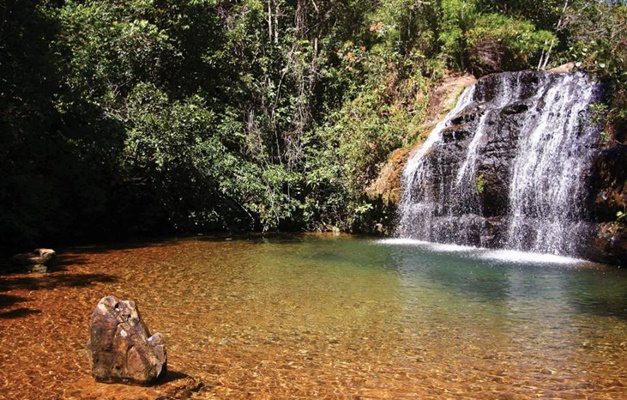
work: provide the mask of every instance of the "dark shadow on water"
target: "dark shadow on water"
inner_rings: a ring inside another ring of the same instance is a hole
[[[24,317],[35,314],[41,314],[41,310],[22,307],[11,309],[20,303],[29,302],[28,298],[5,293],[14,290],[24,290],[28,291],[43,290],[53,290],[59,288],[83,288],[88,287],[96,283],[113,283],[118,280],[111,275],[101,274],[79,274],[57,273],[45,273],[43,274],[31,274],[27,276],[0,276],[0,319],[14,319]]]
[[[56,260],[52,263],[47,265],[47,273],[56,272],[62,272],[67,271],[69,266],[76,265],[83,265],[88,264],[88,258],[75,254],[58,254]],[[0,277],[23,274],[28,273],[28,267],[14,264],[10,259],[5,259],[0,264]]]
[[[18,296],[4,294],[0,293],[0,308],[7,308],[14,305],[15,304],[23,302],[27,300],[26,298]]]
[[[16,309],[4,312],[0,312],[0,319],[13,319],[25,317],[30,316],[28,315],[41,314],[42,312],[43,311],[33,309],[23,308],[20,308]]]
[[[172,371],[168,370],[164,376],[159,377],[159,378],[156,383],[158,385],[166,384],[190,377],[190,376],[184,373],[176,371]]]
[[[194,393],[199,393],[205,388],[205,384],[193,377],[184,373],[176,371],[167,371],[165,375],[161,377],[155,382],[155,386],[162,386],[167,391],[171,391],[172,393],[158,397],[154,400],[163,400],[175,398],[192,398]]]
[[[40,314],[42,311],[30,309],[25,307],[21,307],[6,311],[2,309],[9,309],[16,305],[28,301],[24,297],[0,293],[0,319],[11,319],[23,317],[34,314]]]
[[[0,292],[16,289],[36,290],[60,288],[61,287],[76,287],[81,288],[90,286],[95,283],[113,283],[117,281],[114,276],[103,274],[60,274],[48,273],[46,274],[19,277],[14,279],[9,279],[0,281]]]

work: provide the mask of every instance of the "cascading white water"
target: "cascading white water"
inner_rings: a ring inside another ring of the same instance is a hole
[[[478,82],[464,91],[453,110],[434,129],[420,149],[410,158],[403,172],[403,194],[400,206],[399,232],[401,236],[429,241],[477,245],[575,256],[579,238],[576,233],[585,218],[585,180],[599,137],[599,131],[589,119],[588,106],[598,100],[600,87],[581,74],[557,74],[537,72],[518,72],[493,75]]]
[[[444,193],[433,193],[423,188],[418,188],[422,183],[429,182],[433,177],[433,170],[426,165],[431,162],[427,155],[435,144],[442,141],[442,131],[450,124],[449,120],[454,116],[460,114],[473,101],[475,85],[466,89],[460,96],[454,109],[449,112],[446,118],[439,122],[422,145],[407,163],[403,171],[403,187],[407,188],[411,182],[413,190],[404,190],[401,203],[401,220],[400,227],[405,236],[416,237],[425,240],[433,240],[429,233],[436,229],[432,224],[433,220],[432,216],[442,214],[442,202],[435,201]],[[413,197],[417,193],[429,197],[426,201]],[[421,221],[417,224],[410,223],[411,221]]]
[[[581,124],[591,123],[583,118],[589,106],[596,98],[597,88],[581,75],[565,75],[559,85],[550,86],[543,95],[544,108],[536,115],[525,136],[521,138],[514,164],[509,196],[511,207],[511,220],[509,226],[507,246],[516,249],[524,249],[530,246],[531,250],[556,254],[573,254],[576,250],[577,243],[571,239],[585,214],[584,206],[585,188],[581,179],[590,165],[592,145],[598,141],[598,131],[581,129]]]

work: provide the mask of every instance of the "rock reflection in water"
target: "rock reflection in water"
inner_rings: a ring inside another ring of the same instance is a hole
[[[117,248],[81,248],[61,253],[62,270],[48,275],[0,275],[0,398],[154,398],[175,393],[196,398],[512,398],[521,399],[541,397],[613,399],[627,397],[627,311],[627,275],[620,270],[591,266],[517,264],[482,260],[469,253],[446,253],[411,247],[397,247],[354,238],[304,235],[240,240],[191,239]],[[163,333],[168,345],[168,368],[175,372],[166,382],[151,388],[130,388],[94,383],[90,376],[86,347],[90,309],[104,294],[136,300],[148,325]],[[177,384],[194,377],[194,391],[177,392]]]

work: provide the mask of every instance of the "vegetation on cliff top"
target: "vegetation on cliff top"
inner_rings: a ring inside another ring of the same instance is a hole
[[[624,140],[627,100],[627,48],[625,34],[627,7],[624,2],[573,1],[411,0],[354,0],[343,2],[324,0],[220,0],[40,1],[1,0],[0,7],[0,240],[3,246],[29,245],[61,236],[68,240],[148,233],[201,232],[212,230],[337,229],[368,232],[391,214],[364,193],[393,149],[415,141],[425,114],[430,89],[446,74],[467,71],[478,75],[505,70],[544,67],[570,61],[608,81],[613,93],[604,112],[613,121],[615,140]]]

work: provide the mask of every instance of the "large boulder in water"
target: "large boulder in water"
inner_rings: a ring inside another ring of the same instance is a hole
[[[141,317],[138,309],[133,301],[122,301],[113,296],[108,296],[101,299],[91,317],[90,326],[90,338],[88,344],[88,348],[92,366],[92,375],[99,382],[115,382],[147,385],[154,382],[166,372],[167,361],[165,344],[161,334],[157,333],[151,336]]]

